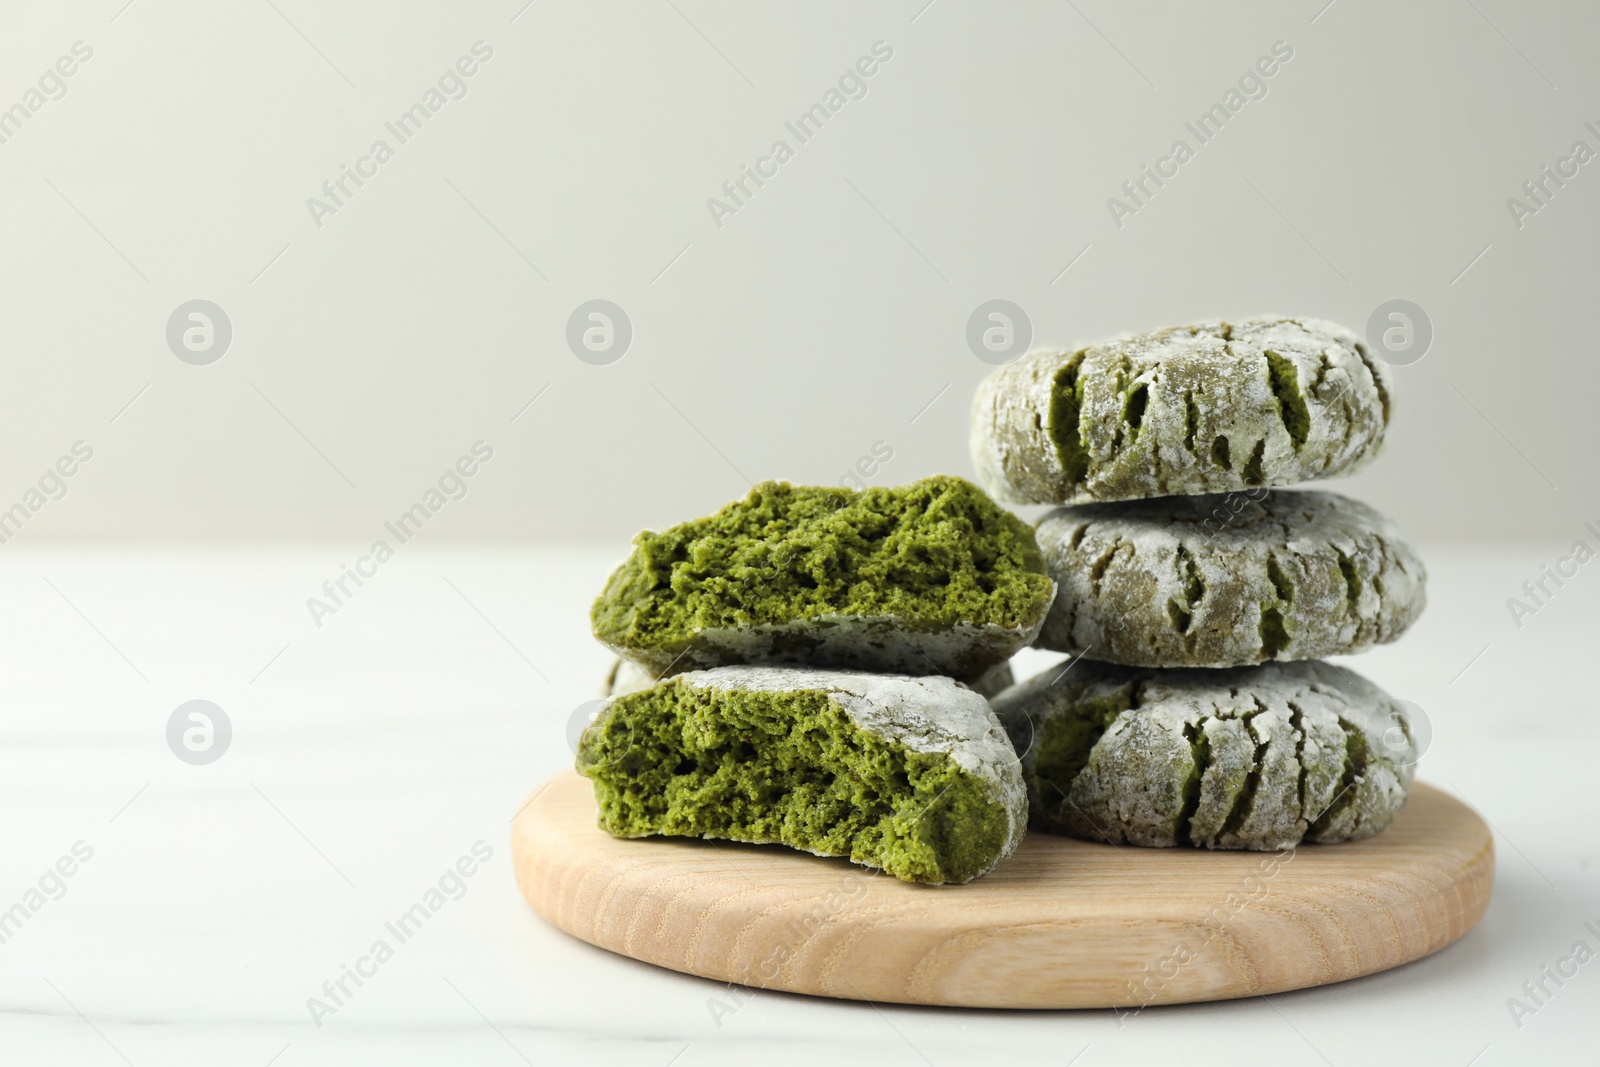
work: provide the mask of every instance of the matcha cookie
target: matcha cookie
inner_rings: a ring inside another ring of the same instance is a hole
[[[1076,503],[1239,491],[1352,473],[1379,454],[1390,415],[1392,388],[1388,370],[1350,330],[1322,320],[1268,317],[1166,329],[1071,349],[1035,351],[989,375],[976,392],[972,416],[971,451],[981,482],[999,499],[1013,503]]]
[[[1033,640],[1055,592],[1045,572],[1031,528],[963,479],[940,475],[897,488],[844,489],[766,482],[712,516],[636,536],[632,555],[613,572],[590,614],[595,635],[603,644],[656,674],[735,663],[793,664],[975,678]]]
[[[1399,637],[1425,606],[1426,571],[1413,546],[1393,522],[1364,504],[1329,492],[1262,490],[1249,494],[1171,498],[1059,508],[1040,521],[1036,532],[1048,569],[1058,582],[1058,594],[1035,644],[1108,662],[1150,666],[1224,667],[1355,653]]]
[[[1030,795],[1031,824],[1038,829],[1120,844],[1275,850],[1306,842],[1334,842],[1369,837],[1385,828],[1403,804],[1413,775],[1416,746],[1399,704],[1368,681],[1331,665],[1315,661],[1216,671],[1130,668],[1079,660],[1068,669],[1053,668],[1005,692],[994,706],[1020,752]]]
[[[1015,753],[985,698],[945,678],[874,675],[856,672],[745,666],[689,672],[605,703],[580,740],[576,768],[594,781],[601,828],[621,838],[665,835],[777,844],[882,869],[902,880],[929,883],[964,882],[990,871],[1014,851],[1026,831],[1026,796]]]

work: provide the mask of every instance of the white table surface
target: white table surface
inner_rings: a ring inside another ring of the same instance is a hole
[[[727,988],[614,956],[551,929],[520,900],[509,867],[508,819],[528,790],[569,762],[565,725],[574,706],[591,697],[609,658],[587,637],[586,606],[623,546],[594,551],[440,550],[409,544],[318,630],[304,603],[360,546],[226,551],[185,547],[42,551],[0,547],[0,799],[0,910],[15,904],[79,840],[94,853],[0,948],[0,1062],[77,1064],[624,1063],[630,1064],[815,1063],[846,1051],[881,1064],[947,1064],[993,1060],[997,1045],[1014,1064],[1208,1063],[1477,1065],[1593,1061],[1600,1023],[1600,961],[1587,964],[1517,1025],[1506,1002],[1581,940],[1600,951],[1600,893],[1595,682],[1600,673],[1600,564],[1585,568],[1518,630],[1504,602],[1561,549],[1430,548],[1432,608],[1403,642],[1360,658],[1359,670],[1429,713],[1435,733],[1420,776],[1475,804],[1496,827],[1499,856],[1494,899],[1482,924],[1455,947],[1396,971],[1332,987],[1239,1002],[1149,1010],[1124,1019],[1107,1012],[1012,1013],[874,1006]],[[480,839],[493,859],[319,1029],[306,1005]],[[201,697],[224,707],[235,730],[229,751],[207,767],[181,763],[165,745],[166,720],[178,704]],[[1041,668],[1044,654],[1024,653],[1019,667]]]

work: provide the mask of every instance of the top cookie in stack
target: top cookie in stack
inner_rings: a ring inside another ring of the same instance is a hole
[[[1266,317],[1158,330],[1076,348],[1037,350],[991,374],[980,386],[973,405],[971,449],[980,480],[999,499],[1010,503],[1066,504],[1236,492],[1352,473],[1380,454],[1388,422],[1392,384],[1386,366],[1372,359],[1354,332],[1323,320]]]
[[[1036,530],[1049,569],[1061,588],[1037,644],[1113,663],[1161,667],[1229,667],[1357,652],[1399,636],[1423,609],[1425,571],[1413,547],[1393,522],[1367,506],[1328,492],[1275,492],[1268,488],[1354,472],[1380,454],[1390,414],[1392,378],[1352,331],[1322,320],[1266,317],[1158,330],[1071,349],[1040,349],[988,376],[974,398],[971,446],[980,477],[995,496],[1013,503],[1065,503]]]

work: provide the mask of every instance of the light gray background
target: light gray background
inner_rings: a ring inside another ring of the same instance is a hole
[[[349,3],[107,1],[8,7],[0,43],[0,107],[10,106],[78,39],[94,57],[0,149],[0,351],[4,351],[0,507],[10,505],[78,438],[96,449],[65,497],[36,514],[14,544],[80,539],[340,540],[364,546],[478,438],[496,457],[424,536],[623,544],[632,531],[704,513],[766,477],[831,483],[880,440],[894,449],[876,483],[971,470],[965,447],[967,400],[986,367],[966,349],[965,321],[982,300],[1010,298],[1029,311],[1039,343],[1268,311],[1329,317],[1361,330],[1375,305],[1401,296],[1427,309],[1437,334],[1426,360],[1398,371],[1398,407],[1387,458],[1341,488],[1392,512],[1421,539],[1573,540],[1596,509],[1593,330],[1599,164],[1586,167],[1519,231],[1505,201],[1580,138],[1600,115],[1592,57],[1600,15],[1592,5],[1345,0],[1266,4],[811,4]],[[1114,227],[1105,201],[1161,154],[1278,39],[1295,58],[1135,216]],[[467,87],[319,230],[305,202],[376,139],[480,38],[495,50]],[[894,58],[734,216],[714,226],[705,200],[759,155],[879,39]],[[567,315],[593,297],[620,303],[635,328],[631,350],[609,367],[580,363],[563,341]],[[209,367],[180,363],[163,337],[171,310],[196,297],[217,302],[234,324],[231,350]]]

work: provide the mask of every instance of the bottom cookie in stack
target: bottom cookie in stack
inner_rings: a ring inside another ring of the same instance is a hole
[[[1147,846],[1191,845],[1215,849],[1283,850],[1303,842],[1337,842],[1369,837],[1386,828],[1405,801],[1417,755],[1410,725],[1400,704],[1364,678],[1326,662],[1307,661],[1218,670],[1137,668],[1080,660],[1044,672],[1001,693],[992,703],[1020,755],[1029,794],[1031,824],[1038,829],[1106,842]]]

